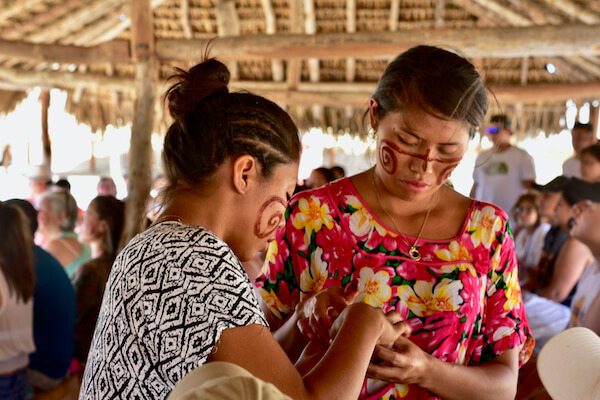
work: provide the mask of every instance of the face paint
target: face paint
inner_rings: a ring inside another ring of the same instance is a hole
[[[264,204],[260,207],[254,227],[254,233],[258,238],[263,239],[272,235],[275,230],[279,227],[283,220],[286,206],[285,200],[277,196],[273,196],[266,200]]]
[[[425,154],[412,153],[401,149],[395,144],[387,140],[382,139],[379,153],[380,155],[381,166],[387,173],[392,174],[396,172],[397,164],[397,157],[395,153],[407,155],[410,157],[417,158],[423,160],[423,172],[427,172],[428,162],[435,162],[445,164],[443,168],[439,171],[437,178],[437,184],[440,185],[449,177],[454,169],[459,164],[463,157],[447,158],[449,159],[433,158],[429,158],[430,150],[428,148]]]

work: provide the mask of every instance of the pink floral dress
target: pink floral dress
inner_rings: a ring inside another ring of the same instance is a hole
[[[333,285],[345,286],[354,278],[359,278],[359,294],[356,300],[387,310],[397,310],[412,328],[411,340],[425,351],[441,360],[462,365],[477,365],[488,361],[512,348],[521,348],[520,365],[529,358],[533,344],[521,296],[512,236],[505,212],[491,204],[473,201],[460,233],[455,238],[440,241],[419,240],[420,261],[412,261],[407,255],[409,246],[401,235],[382,224],[370,211],[348,178],[344,178],[318,189],[302,192],[292,198],[286,213],[286,227],[279,231],[275,241],[271,243],[264,266],[256,283],[271,312],[283,321],[302,299]],[[361,399],[438,399],[435,395],[420,387],[366,379]],[[413,243],[416,238],[406,237]]]

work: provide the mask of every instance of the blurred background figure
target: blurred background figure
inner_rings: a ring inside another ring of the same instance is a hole
[[[90,203],[81,223],[79,237],[80,241],[90,246],[92,259],[79,266],[73,275],[72,282],[75,292],[77,311],[75,330],[75,348],[74,357],[79,364],[85,364],[91,342],[105,287],[113,262],[116,257],[117,247],[120,239],[124,218],[124,203],[112,196],[105,195],[94,198]]]
[[[597,140],[592,124],[576,122],[571,130],[572,142],[574,153],[571,157],[564,161],[562,168],[564,176],[582,178],[580,166],[581,162],[581,153],[583,149],[597,142]]]
[[[537,269],[538,264],[541,258],[545,237],[551,226],[550,224],[541,220],[539,195],[533,191],[520,196],[512,211],[514,219],[516,223],[515,236],[515,251],[517,256],[519,268],[519,279],[522,283],[526,281],[530,271]]]
[[[35,281],[32,249],[31,251],[32,238],[27,218],[19,208],[0,202],[0,228],[2,232],[2,240],[0,240],[0,388],[0,398],[21,400],[27,399],[27,380],[26,376],[29,359],[29,355],[35,351],[33,332],[33,297]]]
[[[100,177],[97,187],[97,195],[108,195],[116,197],[117,193],[117,189],[116,185],[114,181],[111,177],[107,176],[102,176],[104,177]]]
[[[32,239],[30,244],[33,249],[33,257],[35,273],[35,286],[33,296],[34,303],[33,312],[33,332],[36,351],[29,356],[29,365],[27,373],[27,379],[30,386],[37,392],[52,389],[62,382],[67,375],[73,354],[75,314],[75,297],[73,288],[70,281],[60,263],[51,255],[40,247],[34,244]],[[28,201],[20,199],[10,199],[5,204],[20,208],[27,217],[32,238],[38,226],[36,210]]]
[[[595,144],[585,148],[581,151],[580,162],[581,179],[591,183],[598,182],[600,181],[600,144]]]
[[[337,165],[332,167],[331,166],[331,171],[333,174],[334,181],[338,179],[346,176],[345,169],[341,166]]]
[[[333,172],[328,168],[324,167],[320,167],[313,170],[310,175],[305,181],[305,186],[309,189],[320,187],[324,185],[329,182],[335,180]]]
[[[52,182],[52,178],[49,167],[43,165],[34,165],[29,167],[27,173],[25,174],[29,181],[30,196],[26,199],[37,209],[39,209],[42,195],[50,188]]]
[[[168,183],[167,177],[161,174],[156,177],[153,182],[151,189],[147,207],[148,210],[146,216],[148,220],[148,225],[155,221],[157,216],[161,213],[162,209],[162,205],[161,196],[164,188]]]
[[[70,193],[64,192],[56,192],[48,191],[43,195],[38,214],[38,243],[46,250],[56,258],[65,269],[67,274],[71,279],[78,266],[87,261],[91,258],[91,251],[88,245],[80,243],[74,230],[78,215],[78,207],[76,201]]]

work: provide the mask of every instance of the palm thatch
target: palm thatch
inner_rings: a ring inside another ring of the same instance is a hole
[[[212,53],[227,62],[233,74],[233,87],[255,91],[273,99],[284,106],[302,128],[319,126],[337,131],[364,132],[361,120],[369,94],[388,61],[404,49],[420,42],[457,47],[473,60],[498,98],[497,108],[514,116],[520,135],[560,131],[567,99],[572,99],[579,105],[597,100],[600,95],[600,35],[600,1],[565,0],[196,0],[152,0],[152,35],[159,66],[159,79],[163,82],[175,66],[188,67],[199,59],[212,38]],[[132,36],[131,8],[135,0],[2,0],[0,4],[0,93],[0,113],[12,110],[25,91],[34,86],[64,88],[70,93],[66,109],[94,130],[103,130],[108,125],[120,126],[133,121],[135,97],[135,53],[128,47]],[[161,107],[157,106],[159,122],[155,125],[159,130],[167,122]],[[549,63],[557,67],[557,73],[551,74],[546,67]]]

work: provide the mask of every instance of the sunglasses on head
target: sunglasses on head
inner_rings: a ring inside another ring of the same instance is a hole
[[[491,134],[495,134],[499,132],[499,128],[496,126],[490,126],[485,129],[485,133]]]

